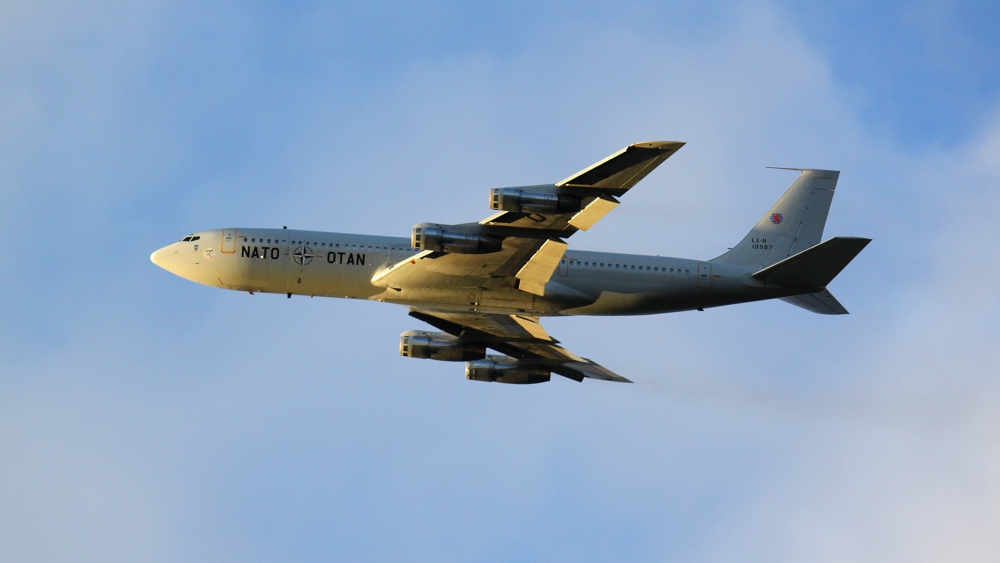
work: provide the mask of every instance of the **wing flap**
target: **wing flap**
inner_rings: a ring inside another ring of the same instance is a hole
[[[545,294],[545,284],[550,280],[563,256],[568,244],[558,240],[547,240],[542,245],[517,273],[515,277],[520,280],[519,289],[541,296]]]
[[[594,199],[585,207],[574,215],[568,222],[569,225],[581,230],[586,231],[620,204],[610,196],[603,196]]]
[[[510,315],[511,319],[526,332],[534,338],[541,340],[552,340],[551,338],[540,324],[537,318],[531,318],[518,315]]]

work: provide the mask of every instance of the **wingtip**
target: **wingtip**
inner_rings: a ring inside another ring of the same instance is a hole
[[[685,142],[671,141],[650,141],[646,142],[641,142],[630,145],[633,147],[651,149],[670,149],[677,150],[686,144]]]

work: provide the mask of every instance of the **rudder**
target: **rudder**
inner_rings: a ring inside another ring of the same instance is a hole
[[[800,171],[800,175],[765,215],[737,246],[712,261],[764,268],[818,244],[821,239],[839,176],[839,171],[812,169],[795,169]]]

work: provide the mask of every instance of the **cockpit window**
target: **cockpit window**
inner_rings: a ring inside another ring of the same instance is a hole
[[[192,240],[192,235],[191,235],[184,237],[182,240],[182,242],[186,242]]]

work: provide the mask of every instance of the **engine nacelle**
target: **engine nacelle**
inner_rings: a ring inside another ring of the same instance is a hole
[[[532,384],[550,381],[550,371],[540,366],[525,366],[518,364],[515,359],[504,356],[491,356],[475,361],[466,362],[466,378],[470,380],[516,384]]]
[[[526,213],[535,213],[544,214],[577,212],[581,209],[581,200],[571,196],[546,193],[530,192],[516,188],[492,188],[490,195],[490,207],[495,210],[499,210]]]
[[[411,238],[411,246],[416,249],[459,254],[481,254],[497,252],[502,249],[502,240],[496,238],[483,235],[465,233],[451,232],[430,224],[425,223],[414,226]]]
[[[430,359],[442,361],[465,361],[482,359],[486,357],[485,346],[481,344],[462,341],[456,337],[446,333],[419,331],[408,331],[401,334],[400,341],[400,355],[406,357]]]

